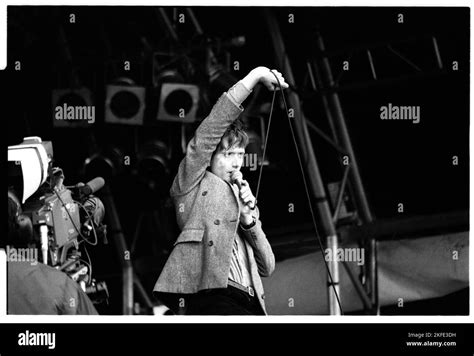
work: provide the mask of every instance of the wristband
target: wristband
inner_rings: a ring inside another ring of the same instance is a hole
[[[256,217],[254,216],[252,216],[253,221],[249,225],[245,225],[241,223],[242,228],[246,230],[247,230],[255,226],[256,224]]]

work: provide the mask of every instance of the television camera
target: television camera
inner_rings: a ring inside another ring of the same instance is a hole
[[[73,186],[67,186],[63,184],[65,178],[62,169],[53,166],[53,147],[50,141],[43,141],[38,137],[26,137],[21,144],[8,147],[8,188],[17,198],[21,207],[22,220],[28,222],[23,226],[30,235],[28,240],[41,249],[40,261],[66,273],[80,285],[94,303],[99,303],[108,299],[108,291],[105,282],[98,282],[92,278],[92,266],[86,245],[96,246],[101,239],[106,244],[106,226],[102,223],[105,213],[104,206],[100,199],[92,195],[105,185],[104,178],[98,177],[85,184],[79,183]]]

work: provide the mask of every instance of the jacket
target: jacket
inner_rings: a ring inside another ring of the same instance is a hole
[[[181,232],[176,241],[173,249],[154,287],[154,292],[186,294],[196,293],[202,289],[227,288],[234,237],[239,233],[245,243],[249,260],[249,268],[254,288],[262,308],[265,312],[264,291],[260,276],[269,276],[275,268],[275,259],[270,245],[262,229],[258,208],[253,212],[257,223],[247,231],[239,223],[241,208],[239,204],[238,188],[222,179],[208,170],[212,155],[229,125],[238,117],[243,110],[242,106],[237,106],[224,92],[207,116],[202,122],[188,145],[186,154],[179,166],[178,172],[169,191],[175,206],[177,222]]]

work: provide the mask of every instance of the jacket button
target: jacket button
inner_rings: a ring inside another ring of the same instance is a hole
[[[213,246],[213,241],[212,240],[208,242],[209,247],[210,246]]]
[[[217,218],[214,222],[215,225],[220,225],[220,220],[218,219]]]
[[[206,196],[208,192],[207,191],[203,191],[202,194],[202,196]]]

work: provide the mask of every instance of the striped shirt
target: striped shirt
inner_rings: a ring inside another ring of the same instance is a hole
[[[249,270],[248,256],[246,248],[245,243],[238,233],[237,233],[235,237],[232,252],[231,264],[230,265],[229,279],[233,280],[233,281],[245,286],[253,286],[251,276]]]

